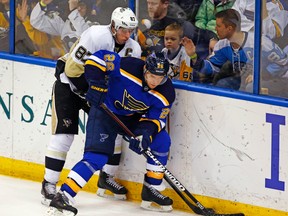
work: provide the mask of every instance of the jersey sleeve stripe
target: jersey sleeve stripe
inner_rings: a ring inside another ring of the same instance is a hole
[[[158,92],[154,90],[151,90],[148,92],[160,100],[165,106],[169,106],[170,105],[168,100],[167,100],[165,96],[164,96]]]
[[[136,83],[141,86],[142,84],[142,80],[141,80],[138,78],[132,75],[126,71],[122,69],[120,69],[120,71],[121,75],[127,78],[133,82]]]
[[[282,33],[280,25],[275,21],[273,19],[272,22],[275,28],[276,32],[276,37],[281,37]]]
[[[89,56],[88,60],[93,60],[95,62],[100,64],[104,66],[106,65],[106,62],[102,59],[94,55],[90,55],[92,56]]]
[[[106,71],[106,67],[99,64],[91,60],[87,60],[85,64],[86,65],[90,65],[94,66],[98,68],[104,72]]]

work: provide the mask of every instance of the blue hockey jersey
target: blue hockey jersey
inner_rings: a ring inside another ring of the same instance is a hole
[[[108,78],[108,90],[107,95],[104,101],[108,108],[117,115],[130,115],[136,113],[143,113],[142,117],[140,121],[146,121],[153,122],[157,127],[158,132],[166,126],[166,118],[175,99],[175,90],[170,79],[169,79],[163,84],[158,86],[154,89],[149,89],[145,82],[143,74],[144,61],[140,59],[132,57],[124,57],[120,58],[117,54],[109,51],[102,50],[91,55],[85,64],[85,75],[88,81],[103,80],[103,81]]]

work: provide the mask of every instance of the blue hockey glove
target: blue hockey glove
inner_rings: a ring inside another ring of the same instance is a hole
[[[147,131],[142,131],[142,134],[136,137],[136,139],[132,137],[129,142],[129,148],[138,154],[142,154],[143,152],[143,151],[147,150],[150,145],[152,141],[152,137],[149,132],[148,134]]]
[[[108,90],[108,86],[105,83],[105,81],[90,81],[89,88],[87,92],[85,97],[88,102],[92,105],[94,106],[98,106],[104,102]]]

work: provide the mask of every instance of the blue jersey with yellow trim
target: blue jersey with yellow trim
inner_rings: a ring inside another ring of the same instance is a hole
[[[85,65],[85,74],[89,74],[88,82],[103,79],[107,76],[109,80],[107,97],[104,102],[111,111],[118,115],[130,115],[136,113],[143,113],[142,120],[152,122],[156,124],[159,131],[165,127],[166,123],[166,118],[175,99],[175,90],[170,79],[169,79],[163,84],[158,86],[154,89],[149,89],[144,81],[143,70],[145,63],[143,60],[133,57],[122,57],[119,64],[119,56],[113,57],[113,52],[103,51],[97,52],[90,56]]]

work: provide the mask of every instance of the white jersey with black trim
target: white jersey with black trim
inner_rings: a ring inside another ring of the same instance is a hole
[[[262,33],[272,39],[274,38],[283,36],[284,30],[288,23],[288,10],[286,1],[280,0],[267,0],[266,6],[267,8],[268,16],[263,20],[262,25]],[[240,13],[241,19],[241,31],[254,31],[254,27],[255,5],[255,0],[236,0],[232,8],[236,10]]]
[[[110,25],[96,25],[92,26],[85,31],[83,33],[78,41],[74,45],[71,49],[66,64],[65,68],[65,72],[68,77],[77,77],[81,76],[84,72],[84,64],[87,58],[92,54],[99,50],[106,50],[114,52],[115,50],[115,40],[110,29]],[[141,49],[139,44],[133,39],[129,38],[126,42],[124,46],[118,53],[121,57],[130,56],[140,58],[141,56]]]
[[[179,51],[175,57],[171,59],[169,58],[168,53],[169,52],[167,48],[163,48],[162,52],[165,53],[166,56],[168,56],[168,60],[170,64],[170,67],[168,72],[168,76],[172,78],[172,79],[176,79],[184,81],[191,81],[191,74],[193,69],[192,68],[190,64],[191,59],[190,58],[187,54],[185,48],[182,46],[181,46]]]
[[[78,10],[73,10],[69,15],[67,20],[65,21],[59,16],[59,12],[50,12],[52,13],[47,12],[47,13],[41,9],[40,3],[37,3],[35,7],[33,9],[31,13],[30,20],[32,26],[37,29],[43,32],[56,36],[61,36],[61,40],[67,36],[71,38],[74,37],[80,37],[80,36],[85,30],[89,28],[89,24],[86,22],[84,18],[80,16]]]
[[[85,62],[90,55],[100,50],[115,51],[115,42],[114,38],[110,29],[110,25],[95,25],[87,29],[75,43],[71,49],[70,53],[63,57],[66,62],[64,72],[60,75],[60,79],[62,83],[66,83],[70,85],[71,90],[75,93],[80,96],[79,92],[83,92],[85,88],[84,84],[81,80],[83,81],[84,65]],[[123,47],[118,53],[120,57],[129,56],[139,58],[141,57],[141,49],[139,44],[133,39],[129,38]],[[77,82],[83,83],[79,86]]]

